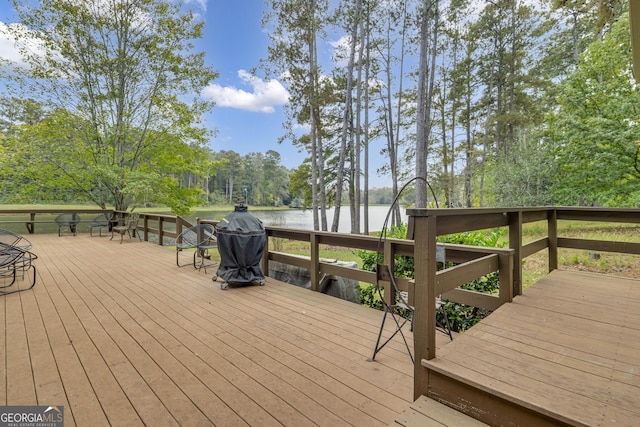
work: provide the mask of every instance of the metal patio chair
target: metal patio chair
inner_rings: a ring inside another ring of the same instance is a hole
[[[123,241],[124,234],[128,234],[130,240],[135,234],[141,242],[143,240],[138,232],[137,234],[137,230],[139,219],[139,214],[135,213],[134,215],[132,212],[124,222],[124,224],[118,225],[112,227],[111,241],[116,233],[120,234],[120,245]]]
[[[32,246],[30,241],[20,235],[7,230],[0,229],[0,295],[5,295],[26,290],[33,288],[36,282],[36,268],[33,262],[38,257],[30,251]],[[19,278],[22,282],[28,275],[28,270],[32,270],[33,274],[32,280],[25,282],[29,287],[20,287],[20,283]]]
[[[93,230],[97,228],[99,231],[99,237],[103,237],[101,233],[102,229],[109,226],[112,220],[113,216],[113,212],[105,212],[95,217],[89,225],[90,236],[94,237],[93,236]]]
[[[71,233],[75,236],[76,234],[76,229],[77,225],[80,221],[80,215],[74,212],[75,213],[65,213],[58,215],[55,219],[55,221],[58,226],[58,233],[61,237],[63,227],[69,227]]]
[[[199,270],[204,268],[206,274],[206,268],[218,264],[214,263],[207,264],[205,260],[210,259],[209,250],[217,248],[217,240],[215,236],[215,230],[212,224],[200,224],[188,228],[182,231],[176,238],[176,262],[178,267],[181,267],[192,264],[194,268]],[[192,263],[186,264],[180,264],[180,252],[186,249],[194,249],[193,258]]]

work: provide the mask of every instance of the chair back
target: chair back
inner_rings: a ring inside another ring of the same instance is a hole
[[[214,227],[210,224],[200,224],[188,228],[182,231],[176,238],[176,245],[181,248],[194,248],[200,246],[207,245],[216,238],[214,236],[215,232]]]
[[[105,212],[96,216],[93,220],[91,224],[91,226],[96,226],[94,227],[103,226],[108,226],[111,221],[113,217],[113,213],[111,212]]]
[[[128,223],[128,229],[131,230],[136,230],[138,225],[139,217],[140,215],[136,213],[134,214],[130,214],[128,220],[127,225]]]
[[[29,253],[32,246],[30,241],[18,234],[4,229],[0,229],[0,268],[4,268],[12,265]],[[2,277],[5,272],[0,272],[0,277]]]

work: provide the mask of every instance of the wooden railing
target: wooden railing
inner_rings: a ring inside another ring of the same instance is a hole
[[[500,276],[500,290],[494,309],[508,301],[514,296],[522,294],[522,260],[534,254],[547,249],[549,272],[558,268],[558,248],[566,248],[640,255],[640,243],[585,239],[562,237],[558,236],[558,220],[611,222],[633,224],[640,224],[640,209],[619,209],[553,207],[549,208],[509,209],[409,209],[409,235],[414,238],[415,276],[415,309],[414,347],[416,362],[414,369],[414,398],[426,393],[426,370],[419,361],[436,357],[435,336],[435,297],[442,293],[444,298],[485,308],[493,303],[487,297],[457,289],[458,284],[498,269]],[[508,227],[509,251],[497,251],[477,259],[468,261],[443,271],[437,271],[436,250],[438,236],[468,231],[490,229],[499,227]],[[540,221],[547,222],[547,235],[527,243],[523,243],[523,224]]]
[[[0,228],[3,224],[12,225],[16,228],[11,231],[22,232],[21,226],[24,225],[28,234],[33,234],[37,232],[36,227],[39,224],[43,225],[48,224],[55,224],[55,216],[65,213],[91,214],[91,217],[81,218],[81,223],[90,222],[96,216],[102,213],[109,212],[113,212],[112,210],[92,209],[73,209],[62,208],[58,209],[4,209],[0,210]]]
[[[376,284],[375,272],[354,269],[321,261],[320,252],[322,244],[355,250],[380,251],[384,254],[384,263],[392,266],[396,254],[415,258],[414,280],[394,278],[399,288],[409,292],[409,297],[415,308],[414,350],[417,362],[415,366],[415,389],[416,398],[424,394],[425,372],[420,363],[421,359],[431,359],[436,356],[435,337],[435,297],[440,294],[445,299],[493,311],[522,292],[522,265],[524,259],[543,250],[547,250],[549,271],[558,268],[558,248],[567,248],[640,255],[640,243],[582,239],[558,236],[558,221],[596,221],[635,224],[640,224],[640,209],[623,209],[546,207],[514,209],[409,209],[409,239],[380,238],[371,236],[289,229],[278,227],[266,227],[267,243],[262,262],[264,273],[269,274],[268,261],[275,261],[308,269],[311,276],[311,289],[318,292],[322,277],[326,274]],[[500,227],[508,228],[508,249],[486,248],[447,244],[445,248],[446,261],[456,263],[454,267],[438,271],[436,258],[437,236],[476,230],[494,229]],[[170,215],[141,213],[139,231],[143,233],[143,240],[168,246],[184,228],[193,225],[183,218]],[[35,232],[36,215],[68,212],[99,213],[104,211],[95,209],[75,210],[0,210],[0,229],[5,215],[12,215],[13,219],[7,222],[31,224],[30,232]],[[499,273],[499,291],[495,296],[459,289],[461,285],[496,271]],[[303,257],[269,249],[270,239],[283,239],[308,243],[308,257]],[[547,235],[526,243],[523,242],[523,224],[541,221],[547,224]],[[216,221],[196,219],[196,223],[209,223],[215,225]],[[117,217],[127,216],[128,212],[116,212]],[[25,219],[16,220],[15,215],[25,215]],[[391,298],[388,286],[385,298]]]
[[[116,211],[108,209],[72,208],[50,208],[46,209],[0,209],[0,228],[10,226],[14,232],[22,232],[22,225],[24,225],[27,233],[32,234],[39,232],[51,232],[56,216],[65,213],[78,213],[81,217],[79,228],[92,222],[94,217],[104,213],[114,213],[114,222],[127,217],[132,212]],[[174,239],[180,231],[175,231],[191,225],[188,221],[183,218],[170,215],[146,213],[140,213],[140,225],[137,230],[142,233],[145,241],[150,241],[163,245],[170,243],[165,239]]]

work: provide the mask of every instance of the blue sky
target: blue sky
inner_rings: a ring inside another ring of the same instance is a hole
[[[285,117],[283,106],[287,103],[288,92],[277,80],[265,81],[264,74],[259,69],[256,76],[251,76],[250,72],[259,65],[260,59],[266,57],[269,38],[260,25],[265,5],[263,0],[185,0],[188,6],[203,17],[205,25],[203,38],[196,43],[196,50],[206,52],[206,62],[219,73],[219,78],[214,81],[203,91],[203,95],[217,101],[213,111],[206,118],[206,126],[217,131],[216,136],[212,138],[210,146],[213,151],[232,150],[242,155],[253,152],[279,151],[282,165],[290,169],[298,167],[307,156],[287,141],[279,145],[277,139],[283,135],[282,124]],[[8,25],[13,22],[14,15],[10,2],[0,0],[0,21]],[[0,36],[0,57],[14,57],[12,42]],[[371,165],[370,187],[380,187],[385,185],[385,180],[375,176],[375,166]]]
[[[212,97],[217,103],[210,118],[211,125],[217,129],[218,133],[211,146],[215,150],[232,150],[241,154],[272,149],[281,152],[283,165],[293,169],[301,164],[305,156],[289,143],[278,144],[276,139],[283,134],[282,125],[284,119],[283,106],[287,98],[286,89],[277,81],[265,82],[260,75],[254,77],[250,75],[250,70],[258,66],[260,59],[267,56],[268,36],[260,27],[264,5],[262,0],[208,0],[206,8],[204,36],[199,49],[207,52],[207,60],[219,73],[219,78],[203,92]]]

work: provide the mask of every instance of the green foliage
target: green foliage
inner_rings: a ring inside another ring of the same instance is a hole
[[[473,231],[443,236],[439,236],[438,241],[444,243],[486,247],[501,247],[505,244],[499,240],[506,232],[500,228],[489,232]],[[461,332],[468,329],[490,313],[485,310],[449,301],[446,301],[444,308],[451,324],[452,330]],[[359,287],[360,296],[358,301],[367,306],[383,310],[382,293],[375,284],[361,283]],[[475,280],[462,286],[463,289],[485,293],[495,293],[499,288],[499,273],[495,272]],[[395,277],[413,278],[414,268],[413,258],[396,255],[394,273]],[[384,262],[383,255],[375,252],[359,250],[357,254],[363,261],[363,269],[374,272],[376,264]],[[407,229],[407,224],[402,224],[398,227],[393,227],[388,237],[405,238]],[[442,324],[444,320],[444,315],[437,312],[437,321]],[[410,313],[404,312],[405,317]]]
[[[384,308],[382,297],[383,297],[383,290],[378,290],[377,286],[373,284],[361,282],[358,287],[359,293],[359,302],[364,305],[373,308],[380,310],[383,310]]]
[[[20,46],[39,45],[45,52],[22,50],[23,58],[30,66],[13,68],[15,80],[6,89],[21,99],[32,96],[48,109],[41,119],[24,123],[16,137],[20,144],[28,147],[15,162],[24,166],[18,171],[27,191],[31,182],[39,185],[39,191],[50,191],[54,194],[73,194],[82,200],[89,200],[104,208],[108,202],[120,211],[150,199],[176,209],[175,213],[183,212],[198,201],[181,188],[181,176],[201,177],[208,168],[208,156],[201,151],[207,139],[207,131],[201,126],[201,116],[213,106],[197,94],[217,75],[204,62],[203,54],[193,52],[193,40],[202,36],[202,24],[193,13],[172,2],[161,0],[149,0],[134,2],[106,2],[91,0],[70,4],[54,0],[41,0],[35,7],[29,2],[13,2],[21,24],[9,29]],[[145,17],[143,29],[139,17]]]
[[[396,255],[394,261],[394,273],[395,277],[413,278],[414,264],[413,257],[408,257]],[[359,250],[356,253],[363,263],[362,270],[375,271],[376,265],[384,263],[384,253],[369,251]],[[398,226],[392,226],[391,230],[386,234],[388,238],[406,239],[408,225],[403,223]]]
[[[548,151],[538,144],[530,144],[524,147],[520,147],[517,154],[510,161],[500,160],[491,170],[493,177],[493,185],[495,196],[495,207],[515,207],[548,206],[553,205],[554,201],[551,188],[559,175],[555,164]]]
[[[312,206],[312,202],[311,171],[310,164],[304,163],[290,173],[289,178],[291,185],[290,190],[296,199],[302,201],[300,205],[303,209],[307,209]]]
[[[477,231],[473,231],[465,232],[442,236],[438,236],[437,241],[441,243],[460,244],[465,245],[485,247],[501,247],[505,245],[499,241],[505,235],[506,231],[502,229],[497,229],[489,232]]]
[[[632,76],[631,53],[628,15],[624,14],[602,39],[591,44],[581,57],[578,67],[562,85],[558,99],[559,107],[549,116],[547,137],[553,158],[557,159],[561,179],[557,180],[553,191],[561,203],[574,205],[595,203],[611,206],[631,206],[638,201],[640,190],[640,170],[639,166],[640,142],[640,93]]]
[[[461,332],[468,329],[490,313],[483,309],[453,302],[447,301],[443,309],[447,312],[452,329]],[[503,247],[505,242],[500,242],[501,237],[507,232],[502,229],[498,229],[487,233],[480,231],[467,232],[444,236],[439,236],[438,241],[442,243],[460,244],[485,247]],[[476,279],[471,282],[461,286],[462,289],[485,293],[494,293],[498,291],[499,287],[499,277],[497,272],[493,272],[488,275]],[[442,315],[439,315],[437,320],[441,322],[444,320]]]
[[[242,156],[233,151],[224,150],[216,153],[212,156],[217,163],[214,169],[215,175],[209,184],[209,190],[224,195],[226,203],[237,203],[241,202],[255,206],[279,206],[290,203],[290,190],[289,173],[285,167],[280,164],[281,160],[279,153],[269,150],[265,153],[252,152]]]
[[[367,306],[382,310],[384,308],[382,300],[383,290],[378,288],[375,284],[365,283],[360,283],[359,288],[359,302]],[[405,277],[409,278],[413,277],[414,267],[414,262],[412,257],[408,257],[396,255],[394,261],[394,277]],[[362,261],[362,270],[375,271],[377,264],[384,264],[384,254],[371,251],[359,250],[355,252]],[[403,239],[407,236],[407,224],[402,223],[398,226],[392,226],[390,231],[387,232],[387,237]],[[407,309],[397,309],[398,314],[407,317],[410,313]]]

